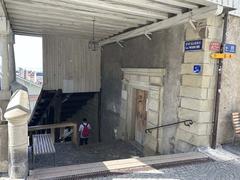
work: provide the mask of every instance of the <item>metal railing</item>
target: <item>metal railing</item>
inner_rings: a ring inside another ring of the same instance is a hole
[[[168,124],[155,127],[149,128],[145,130],[145,133],[152,133],[152,130],[158,129],[164,127],[166,127],[178,124],[184,123],[185,126],[189,126],[190,127],[193,123],[193,121],[191,120],[183,120],[185,121],[181,121],[174,123],[172,123]]]

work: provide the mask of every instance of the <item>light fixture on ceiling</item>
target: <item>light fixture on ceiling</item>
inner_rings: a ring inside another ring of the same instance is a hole
[[[99,46],[98,41],[95,40],[95,21],[96,21],[94,16],[93,21],[93,27],[92,36],[92,40],[90,40],[88,46],[89,50],[96,51],[97,50]]]

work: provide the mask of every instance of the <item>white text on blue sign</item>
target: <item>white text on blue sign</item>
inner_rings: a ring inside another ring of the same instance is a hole
[[[186,41],[185,44],[185,51],[189,51],[200,50],[202,49],[202,40],[196,40],[192,41]]]

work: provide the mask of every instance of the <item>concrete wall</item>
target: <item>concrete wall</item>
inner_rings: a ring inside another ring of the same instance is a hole
[[[218,135],[218,143],[222,144],[231,141],[233,136],[233,130],[232,126],[231,113],[236,111],[240,113],[240,85],[239,80],[240,82],[240,63],[239,59],[240,57],[240,17],[232,16],[230,16],[228,22],[227,43],[232,43],[237,45],[237,58],[230,60],[224,60],[223,64],[222,85],[220,104],[219,120]]]
[[[181,65],[183,57],[184,24],[154,33],[151,42],[144,35],[124,42],[125,48],[121,48],[116,44],[112,44],[104,46],[101,59],[102,63],[102,82],[101,80],[102,88],[102,135],[103,141],[109,141],[114,140],[114,129],[121,125],[120,116],[122,78],[122,73],[120,68],[166,68],[166,73],[164,81],[164,95],[163,93],[164,100],[163,105],[164,113],[162,119],[162,123],[164,124],[178,121],[177,116],[177,110],[179,105],[180,77]],[[163,130],[163,153],[168,153],[172,152],[174,147],[171,144],[172,139],[175,135],[176,131],[176,127],[170,127]]]
[[[92,128],[90,132],[89,143],[94,143],[98,142],[99,135],[99,131],[98,126],[99,128],[98,121],[98,93],[96,93],[93,98],[89,99],[86,105],[82,107],[82,109],[77,112],[71,119],[72,120],[76,122],[77,122],[79,128],[80,123],[82,123],[83,118],[87,118],[88,122],[90,123],[91,127]]]

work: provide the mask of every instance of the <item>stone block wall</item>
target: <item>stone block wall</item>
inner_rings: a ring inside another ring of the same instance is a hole
[[[178,109],[178,116],[179,120],[193,120],[193,126],[188,127],[183,124],[179,125],[177,130],[176,137],[176,151],[188,151],[197,146],[210,146],[211,140],[213,122],[214,102],[215,97],[216,75],[216,64],[217,60],[211,59],[210,54],[212,53],[209,49],[210,42],[221,42],[223,21],[221,17],[209,17],[208,19],[197,22],[197,30],[194,30],[191,25],[186,25],[185,41],[196,40],[203,39],[203,46],[202,50],[196,51],[186,51],[184,54],[184,58],[183,62],[181,66],[181,84],[180,93],[181,103]],[[193,72],[193,66],[197,64],[201,65],[202,69],[200,73],[197,74]]]

